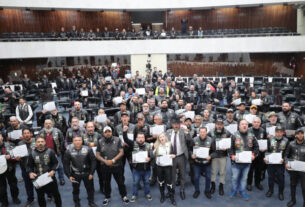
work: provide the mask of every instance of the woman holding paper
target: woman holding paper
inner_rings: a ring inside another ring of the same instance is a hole
[[[165,200],[165,193],[164,195],[165,187],[165,183],[166,185],[170,196],[171,204],[176,205],[175,199],[174,198],[174,194],[172,186],[172,177],[171,179],[172,171],[172,163],[171,165],[172,159],[176,156],[170,153],[172,153],[172,145],[170,141],[168,141],[168,139],[165,133],[161,133],[157,138],[156,142],[154,144],[154,149],[153,153],[156,158],[157,169],[157,173],[160,191],[161,196],[160,201],[162,204]]]

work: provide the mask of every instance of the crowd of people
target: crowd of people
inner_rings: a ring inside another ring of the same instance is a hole
[[[180,77],[176,78],[169,68],[164,74],[156,68],[142,77],[138,72],[133,76],[120,79],[108,70],[92,70],[90,78],[79,74],[68,77],[61,71],[56,79],[56,93],[69,92],[69,101],[74,105],[67,115],[51,104],[43,108],[42,113],[34,119],[34,112],[25,97],[31,92],[32,81],[26,76],[22,81],[23,91],[16,93],[6,87],[3,101],[10,104],[8,110],[16,115],[10,117],[9,123],[2,123],[2,133],[0,137],[0,197],[3,207],[9,206],[7,182],[11,190],[12,201],[16,204],[20,204],[16,173],[16,168],[20,166],[27,196],[25,207],[31,206],[34,200],[34,188],[37,193],[38,204],[42,207],[46,206],[45,195],[54,201],[57,207],[63,206],[58,184],[65,185],[65,175],[73,187],[73,200],[76,207],[80,206],[79,192],[82,180],[88,195],[88,205],[92,207],[97,206],[94,201],[94,189],[93,180],[95,171],[98,176],[100,192],[104,194],[105,198],[102,204],[107,205],[111,200],[111,177],[113,176],[118,186],[119,193],[124,204],[136,202],[139,198],[138,191],[143,188],[147,201],[153,200],[149,189],[157,183],[160,190],[160,203],[164,203],[168,198],[172,205],[177,205],[175,198],[177,193],[182,200],[186,199],[185,191],[192,190],[184,188],[189,176],[193,186],[193,199],[197,199],[200,194],[199,180],[203,174],[205,179],[204,196],[210,200],[217,189],[220,196],[227,194],[233,199],[239,194],[243,199],[248,200],[248,192],[252,191],[253,179],[255,188],[264,191],[262,183],[267,170],[268,176],[268,187],[265,196],[271,198],[278,183],[278,200],[284,200],[285,170],[290,174],[290,199],[286,206],[291,207],[296,204],[296,186],[300,181],[305,207],[305,177],[304,166],[305,160],[304,121],[301,116],[293,111],[293,104],[286,102],[282,102],[282,110],[278,112],[270,111],[270,107],[274,102],[266,86],[260,89],[252,87],[247,83],[242,83],[242,89],[233,81],[215,82],[204,77],[199,77],[195,74],[188,83]],[[125,183],[125,167],[127,161],[133,176],[133,189],[128,199]],[[88,113],[90,96],[99,101],[94,115]],[[231,192],[225,192],[226,170],[231,167]],[[48,90],[51,82],[44,76],[39,83],[42,89]],[[112,116],[106,113],[106,109],[118,107],[118,111]],[[41,127],[40,131],[35,131],[36,124]],[[231,166],[227,166],[227,159],[231,159]],[[58,173],[58,182],[54,175]],[[222,110],[215,110],[216,105]],[[186,171],[189,164],[190,173]]]

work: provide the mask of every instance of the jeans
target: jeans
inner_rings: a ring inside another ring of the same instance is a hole
[[[63,180],[64,180],[64,171],[62,163],[62,156],[60,155],[58,156],[57,157],[59,165],[58,170],[58,177],[60,181]]]
[[[250,167],[251,164],[243,164],[233,163],[231,168],[232,174],[232,189],[231,191],[235,193],[239,191],[241,194],[245,194],[246,192],[246,190],[247,178]]]
[[[278,179],[279,188],[279,192],[283,193],[284,189],[285,179],[285,166],[284,164],[281,164],[277,165],[268,165],[267,169],[268,173],[268,179],[269,191],[270,189],[273,193],[274,184],[274,180],[276,176]]]
[[[210,164],[206,165],[199,165],[195,163],[193,166],[194,172],[194,181],[195,191],[200,191],[199,183],[200,175],[201,171],[203,170],[205,173],[205,179],[206,177],[205,184],[205,192],[209,192],[210,191],[211,179],[211,166]]]
[[[145,195],[149,194],[150,192],[149,177],[150,179],[151,171],[149,170],[139,170],[133,169],[133,194],[134,196],[138,196],[138,189],[141,178],[142,179],[144,183],[144,191]]]

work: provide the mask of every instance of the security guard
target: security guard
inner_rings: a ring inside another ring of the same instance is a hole
[[[284,193],[285,177],[285,172],[284,157],[286,149],[288,144],[288,140],[287,138],[283,136],[284,132],[284,130],[282,126],[277,126],[275,130],[276,135],[269,139],[268,140],[268,153],[282,153],[282,164],[268,164],[267,160],[265,157],[264,160],[267,164],[268,178],[269,191],[266,193],[266,197],[271,197],[273,193],[274,187],[274,183],[275,177],[277,178],[279,186],[279,200],[284,200],[284,196],[283,191]]]
[[[72,183],[73,191],[73,199],[76,207],[80,207],[79,190],[81,181],[83,181],[88,195],[88,205],[91,207],[98,207],[94,202],[94,198],[93,175],[96,168],[96,159],[93,151],[90,147],[83,145],[82,137],[74,137],[73,142],[66,151],[64,157],[63,164],[64,162],[64,170],[66,175]]]
[[[49,177],[52,177],[53,181],[50,183],[37,189],[36,189],[38,201],[40,207],[46,207],[45,194],[46,193],[53,196],[55,201],[56,207],[61,207],[62,205],[61,197],[59,192],[57,183],[55,173],[58,167],[58,160],[54,151],[46,147],[46,143],[45,139],[41,137],[37,137],[35,141],[36,148],[32,152],[29,156],[28,164],[27,169],[29,176],[32,180],[36,178],[45,173],[49,173]]]
[[[290,142],[287,148],[285,155],[286,169],[290,171],[288,171],[290,175],[290,181],[291,199],[286,206],[290,207],[294,206],[296,203],[296,187],[299,181],[300,181],[302,190],[303,198],[303,207],[305,207],[305,172],[291,170],[289,170],[290,166],[289,165],[288,161],[291,160],[295,160],[305,162],[305,144],[304,133],[301,129],[297,129],[296,132],[296,138],[294,141]]]
[[[99,140],[96,152],[96,156],[99,161],[101,165],[101,170],[102,168],[105,184],[105,198],[102,205],[108,205],[110,201],[111,193],[111,179],[112,175],[113,175],[118,185],[119,191],[123,201],[126,204],[130,203],[127,197],[126,187],[124,183],[123,174],[123,169],[124,165],[122,165],[122,159],[124,152],[120,138],[112,135],[112,129],[108,126],[103,129],[103,133],[104,131],[103,137]]]

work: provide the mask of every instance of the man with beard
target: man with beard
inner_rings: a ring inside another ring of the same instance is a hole
[[[73,137],[84,137],[82,136],[86,133],[85,129],[79,126],[79,119],[77,117],[73,117],[71,121],[71,128],[68,129],[66,133],[65,142],[66,143],[64,143],[66,150],[71,143],[72,145]]]
[[[289,165],[288,160],[295,160],[305,162],[305,148],[304,133],[301,129],[297,129],[299,130],[296,130],[296,139],[289,143],[285,155],[286,169],[287,169],[290,171],[288,171],[290,175],[290,184],[291,200],[288,202],[287,207],[291,207],[295,205],[296,203],[296,187],[299,181],[301,184],[301,186],[303,198],[303,207],[305,207],[305,172],[300,171],[290,170],[291,166]]]
[[[75,103],[74,101],[74,110],[71,110],[69,113],[69,123],[71,123],[73,117],[77,117],[79,121],[80,120],[81,120],[85,122],[85,123],[89,121],[89,119],[88,112],[85,110],[81,108],[81,106],[80,102],[76,101]]]
[[[24,182],[25,187],[27,195],[27,201],[24,207],[29,207],[33,204],[34,200],[34,189],[33,184],[30,178],[28,172],[27,174],[26,169],[28,161],[28,156],[21,158],[16,158],[16,160],[20,160],[20,165]],[[23,140],[18,143],[19,147],[20,146],[25,144],[27,148],[29,154],[33,153],[32,152],[35,148],[35,140],[36,139],[32,138],[32,132],[29,130],[31,129],[23,129],[22,135],[23,133]]]
[[[91,207],[98,207],[94,202],[94,193],[93,180],[93,176],[96,166],[96,158],[91,148],[87,146],[83,145],[83,141],[82,137],[73,137],[73,144],[70,145],[64,156],[64,170],[66,175],[72,183],[73,191],[73,200],[75,204],[75,207],[80,207],[79,191],[81,181],[83,181],[87,192],[88,198],[88,205]],[[95,126],[90,121],[90,127]]]
[[[143,105],[142,103],[142,113],[144,117],[144,120],[145,124],[152,125],[153,123],[153,113],[149,112],[149,107],[148,103],[144,103]]]
[[[195,87],[194,85],[190,85],[190,89],[186,94],[186,101],[187,103],[191,103],[193,107],[194,106],[197,105],[198,101],[199,95],[197,91],[195,91]]]
[[[154,113],[158,112],[160,109],[160,108],[156,106],[156,102],[155,98],[152,98],[148,100],[149,108],[149,112]]]
[[[164,99],[161,103],[161,108],[160,113],[162,116],[162,120],[163,124],[164,124],[168,127],[166,128],[170,128],[171,123],[171,119],[175,116],[175,112],[171,109],[168,108],[168,102],[165,100]]]
[[[64,134],[66,133],[68,126],[67,128],[66,118],[60,113],[59,113],[57,109],[56,109],[49,112],[48,112],[45,110],[43,110],[41,115],[39,116],[38,121],[40,123],[44,123],[46,119],[51,119],[54,124],[54,128],[60,129],[59,130]]]
[[[224,128],[224,122],[222,118],[218,118],[215,125],[215,129],[210,132],[209,131],[209,136],[213,139],[212,144],[213,151],[214,151],[211,157],[213,157],[211,165],[211,193],[212,195],[215,191],[215,186],[217,171],[218,168],[219,170],[219,195],[224,195],[224,188],[226,173],[226,168],[228,152],[226,151],[229,149],[222,149],[218,148],[216,142],[222,139],[228,138],[232,138],[231,133]]]
[[[55,201],[56,207],[61,207],[62,205],[61,197],[58,188],[57,182],[55,177],[55,173],[58,167],[58,160],[54,151],[46,147],[46,143],[45,139],[41,137],[37,137],[35,141],[36,148],[32,152],[29,156],[27,167],[27,171],[29,175],[30,179],[34,180],[36,178],[40,176],[45,173],[48,173],[48,176],[52,178],[53,181],[48,184],[36,189],[38,199],[38,203],[40,207],[45,207],[46,205],[45,197],[45,193],[53,196]]]
[[[233,119],[234,115],[234,110],[232,109],[228,109],[226,113],[226,120],[224,122],[224,126],[228,126],[232,124],[237,124],[237,122]]]
[[[280,126],[280,124],[276,121],[278,121],[278,117],[277,113],[273,112],[270,112],[268,115],[268,119],[270,121],[262,125],[262,126],[265,130],[267,134],[267,138],[269,139],[275,135],[276,134],[272,134],[271,128],[274,127]]]
[[[282,104],[282,110],[278,115],[279,121],[283,128],[285,128],[286,132],[286,136],[291,142],[294,138],[294,134],[292,132],[292,135],[287,135],[287,130],[295,130],[303,126],[301,119],[297,113],[291,111],[291,105],[288,103],[286,102]]]
[[[123,113],[127,113],[128,115],[129,116],[130,116],[130,112],[128,111],[127,110],[126,104],[127,103],[123,102],[119,105],[120,107],[120,111],[116,112],[114,116],[114,125],[122,124],[121,123],[121,117]]]
[[[243,198],[243,199],[248,200],[249,198],[246,192],[247,177],[250,167],[251,163],[240,163],[236,162],[236,157],[237,153],[245,151],[251,151],[252,153],[251,158],[252,162],[258,154],[259,150],[258,142],[257,141],[254,134],[249,131],[248,129],[248,125],[249,123],[245,120],[241,120],[239,123],[239,129],[234,135],[232,139],[231,150],[230,148],[229,152],[232,162],[231,170],[232,172],[232,189],[230,194],[230,198],[231,198],[235,197],[237,192],[239,192]]]
[[[13,137],[11,137],[11,132],[19,130],[23,130],[24,128],[28,128],[24,125],[20,124],[17,118],[18,117],[12,116],[10,118],[10,126],[7,128],[6,133],[6,137],[7,139],[11,144],[16,146],[21,140],[22,139],[22,135],[21,137],[17,139]]]
[[[63,150],[62,145],[63,147],[63,142],[64,138],[62,133],[59,129],[55,128],[53,128],[53,124],[52,120],[47,119],[44,124],[44,128],[39,132],[39,136],[45,139],[46,145],[48,148],[54,150],[54,151],[59,159],[61,159],[62,152]],[[60,185],[64,185],[65,184],[63,167],[61,161],[59,161],[58,174],[59,179],[60,181]]]

